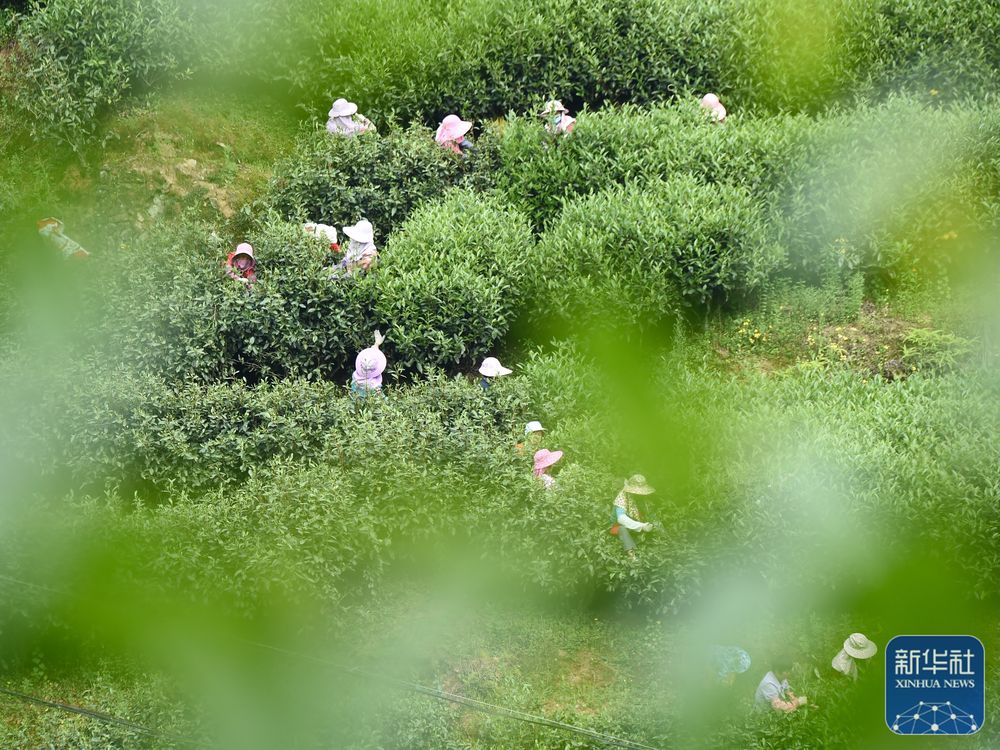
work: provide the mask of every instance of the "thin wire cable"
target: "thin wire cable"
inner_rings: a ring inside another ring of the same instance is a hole
[[[578,726],[456,694],[354,667],[349,667],[330,660],[250,640],[234,639],[243,644],[293,657],[398,686],[433,697],[466,706],[485,713],[491,713],[526,722],[580,734],[613,746],[638,750],[659,750],[654,747],[587,728]],[[129,725],[129,722],[85,709],[74,708],[44,701],[24,694],[16,694],[25,699],[87,715]],[[52,588],[0,574],[0,579],[25,586],[59,594],[65,593]],[[154,730],[140,728],[136,730],[155,734]],[[15,693],[0,688],[0,692]],[[184,739],[189,745],[193,740]]]
[[[0,686],[0,693],[28,702],[52,708],[79,715],[106,723],[118,725],[145,735],[161,739],[167,739],[179,744],[197,747],[205,744],[194,739],[152,729],[133,722],[94,710],[50,700]]]
[[[409,689],[437,698],[464,705],[479,711],[501,715],[518,720],[559,729],[585,735],[609,745],[640,750],[659,750],[648,745],[559,721],[456,694],[405,680],[390,677],[355,667],[348,667],[334,661],[258,642],[241,639],[236,639],[245,644],[298,658]]]

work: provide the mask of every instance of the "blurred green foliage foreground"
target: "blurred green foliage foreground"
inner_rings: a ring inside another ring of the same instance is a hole
[[[447,10],[429,2],[196,3],[191,0],[54,0],[0,7],[0,321],[0,687],[97,710],[160,732],[156,736],[0,696],[0,747],[560,748],[601,746],[595,739],[438,700],[398,680],[663,748],[880,748],[897,742],[883,722],[885,643],[899,633],[966,633],[987,644],[987,720],[969,747],[997,746],[1000,544],[996,252],[1000,213],[1000,109],[996,104],[998,11],[993,3],[708,1],[469,2]],[[300,230],[304,220],[347,226],[366,216],[374,223],[381,262],[367,275],[332,281],[329,249]],[[609,532],[612,499],[635,472],[657,488],[642,507],[655,529],[640,535],[635,560]],[[791,683],[811,704],[789,717],[751,711],[753,687],[783,653],[795,658]],[[385,332],[385,399],[352,400],[347,388],[355,354]],[[353,97],[380,133],[334,140],[320,127],[330,100]],[[475,120],[476,153],[465,160],[434,145],[433,126],[450,110]],[[881,647],[853,685],[829,667],[846,635],[860,630]],[[711,644],[740,644],[753,665],[727,689],[711,684],[707,654]],[[548,491],[533,477],[523,427],[531,419],[547,427],[539,446],[565,451]],[[65,262],[34,230],[41,217],[60,216],[91,257]],[[548,138],[534,112],[552,95],[580,114],[571,137]],[[226,254],[244,240],[256,248],[258,281],[249,292],[222,272]],[[483,391],[474,370],[491,354],[514,370]],[[707,120],[696,98],[714,89],[731,112],[723,125]]]

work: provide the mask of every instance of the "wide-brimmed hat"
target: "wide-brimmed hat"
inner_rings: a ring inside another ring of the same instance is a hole
[[[334,101],[332,107],[329,112],[328,116],[332,118],[337,117],[345,117],[355,114],[358,110],[358,106],[354,103],[350,102],[343,98],[339,98]]]
[[[467,134],[472,127],[472,122],[463,120],[455,114],[449,114],[443,119],[436,132],[436,140],[440,143],[448,141],[458,140]]]
[[[569,110],[566,108],[560,100],[549,100],[540,113],[541,116],[548,116],[557,113],[568,113]]]
[[[853,633],[844,642],[843,647],[844,651],[853,658],[862,659],[869,659],[877,653],[877,645],[871,641],[864,635],[860,633]]]
[[[511,374],[512,370],[503,366],[496,357],[488,357],[483,360],[478,372],[485,377],[494,377],[503,376]]]
[[[563,451],[552,451],[543,448],[535,452],[534,457],[534,470],[538,471],[553,465],[559,461],[563,455]]]
[[[744,649],[734,646],[712,646],[712,660],[719,678],[724,678],[729,674],[742,674],[749,670],[751,663],[751,657]]]
[[[303,224],[303,229],[306,233],[327,241],[332,244],[338,243],[338,236],[335,227],[320,223],[308,222]]]
[[[353,226],[343,227],[344,234],[356,241],[365,244],[373,242],[373,226],[367,219],[362,219]]]
[[[255,260],[253,247],[248,243],[244,242],[238,244],[234,252],[233,257],[234,259],[240,255],[247,255],[253,260]]]
[[[646,495],[651,494],[655,492],[654,488],[648,485],[644,476],[640,474],[635,474],[625,481],[624,491],[631,494]]]
[[[356,369],[355,374],[357,380],[372,380],[380,377],[386,368],[387,362],[385,355],[381,350],[375,347],[370,347],[361,351],[356,358]]]
[[[713,93],[707,93],[701,100],[700,105],[701,107],[712,111],[716,118],[716,120],[720,122],[724,120],[727,114],[726,108],[722,104],[718,96]]]
[[[532,433],[537,432],[546,431],[539,421],[530,421],[525,425],[524,433],[526,436]]]

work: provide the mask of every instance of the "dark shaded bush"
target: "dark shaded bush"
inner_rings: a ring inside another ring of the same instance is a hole
[[[493,149],[491,136],[480,139],[478,151],[470,158],[462,158],[440,147],[434,140],[434,132],[416,124],[405,130],[394,128],[384,135],[366,134],[353,138],[335,137],[320,129],[304,139],[292,156],[277,167],[268,201],[289,219],[316,221],[341,227],[366,218],[374,224],[376,244],[381,245],[421,202],[440,195],[449,187],[467,181],[484,187],[491,180],[490,155]]]
[[[432,368],[468,365],[494,350],[504,339],[524,297],[526,266],[534,240],[525,217],[498,199],[463,189],[451,191],[442,201],[428,204],[417,211],[391,240],[375,277],[375,317],[388,329],[386,347],[391,369],[425,372]]]
[[[224,262],[231,247],[199,225],[167,227],[104,259],[103,276],[94,288],[102,296],[93,303],[99,318],[100,348],[114,361],[173,380],[189,379],[207,382],[236,377],[252,382],[294,375],[316,378],[347,378],[357,350],[370,342],[371,278],[331,279],[334,257],[325,244],[303,233],[298,225],[266,220],[247,239],[254,245],[257,259],[257,281],[250,290],[224,275]]]
[[[582,330],[606,327],[648,329],[666,325],[685,312],[703,312],[748,297],[780,265],[780,252],[767,239],[760,207],[744,187],[702,184],[688,175],[664,181],[618,186],[568,204],[558,220],[541,238],[531,266],[533,285],[529,296],[532,319],[547,319]]]

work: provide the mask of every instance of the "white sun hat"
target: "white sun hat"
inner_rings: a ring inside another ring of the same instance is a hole
[[[303,223],[303,229],[305,233],[323,239],[332,244],[338,243],[338,237],[336,229],[329,225],[311,222]]]
[[[526,436],[532,433],[546,431],[539,421],[530,421],[525,425],[524,433]]]
[[[367,219],[362,219],[353,226],[343,227],[343,233],[353,240],[363,244],[373,243],[373,226]]]
[[[565,107],[561,101],[555,99],[547,102],[541,112],[541,116],[548,116],[557,113],[568,113],[569,110]]]
[[[350,102],[343,98],[339,98],[333,102],[333,104],[328,114],[330,118],[351,116],[359,110],[357,104]]]
[[[512,370],[503,366],[496,357],[486,357],[479,369],[479,373],[486,377],[497,377],[511,374]]]
[[[852,657],[858,659],[869,659],[877,653],[877,645],[871,641],[864,635],[860,633],[851,634],[844,642],[843,648],[846,653]]]

